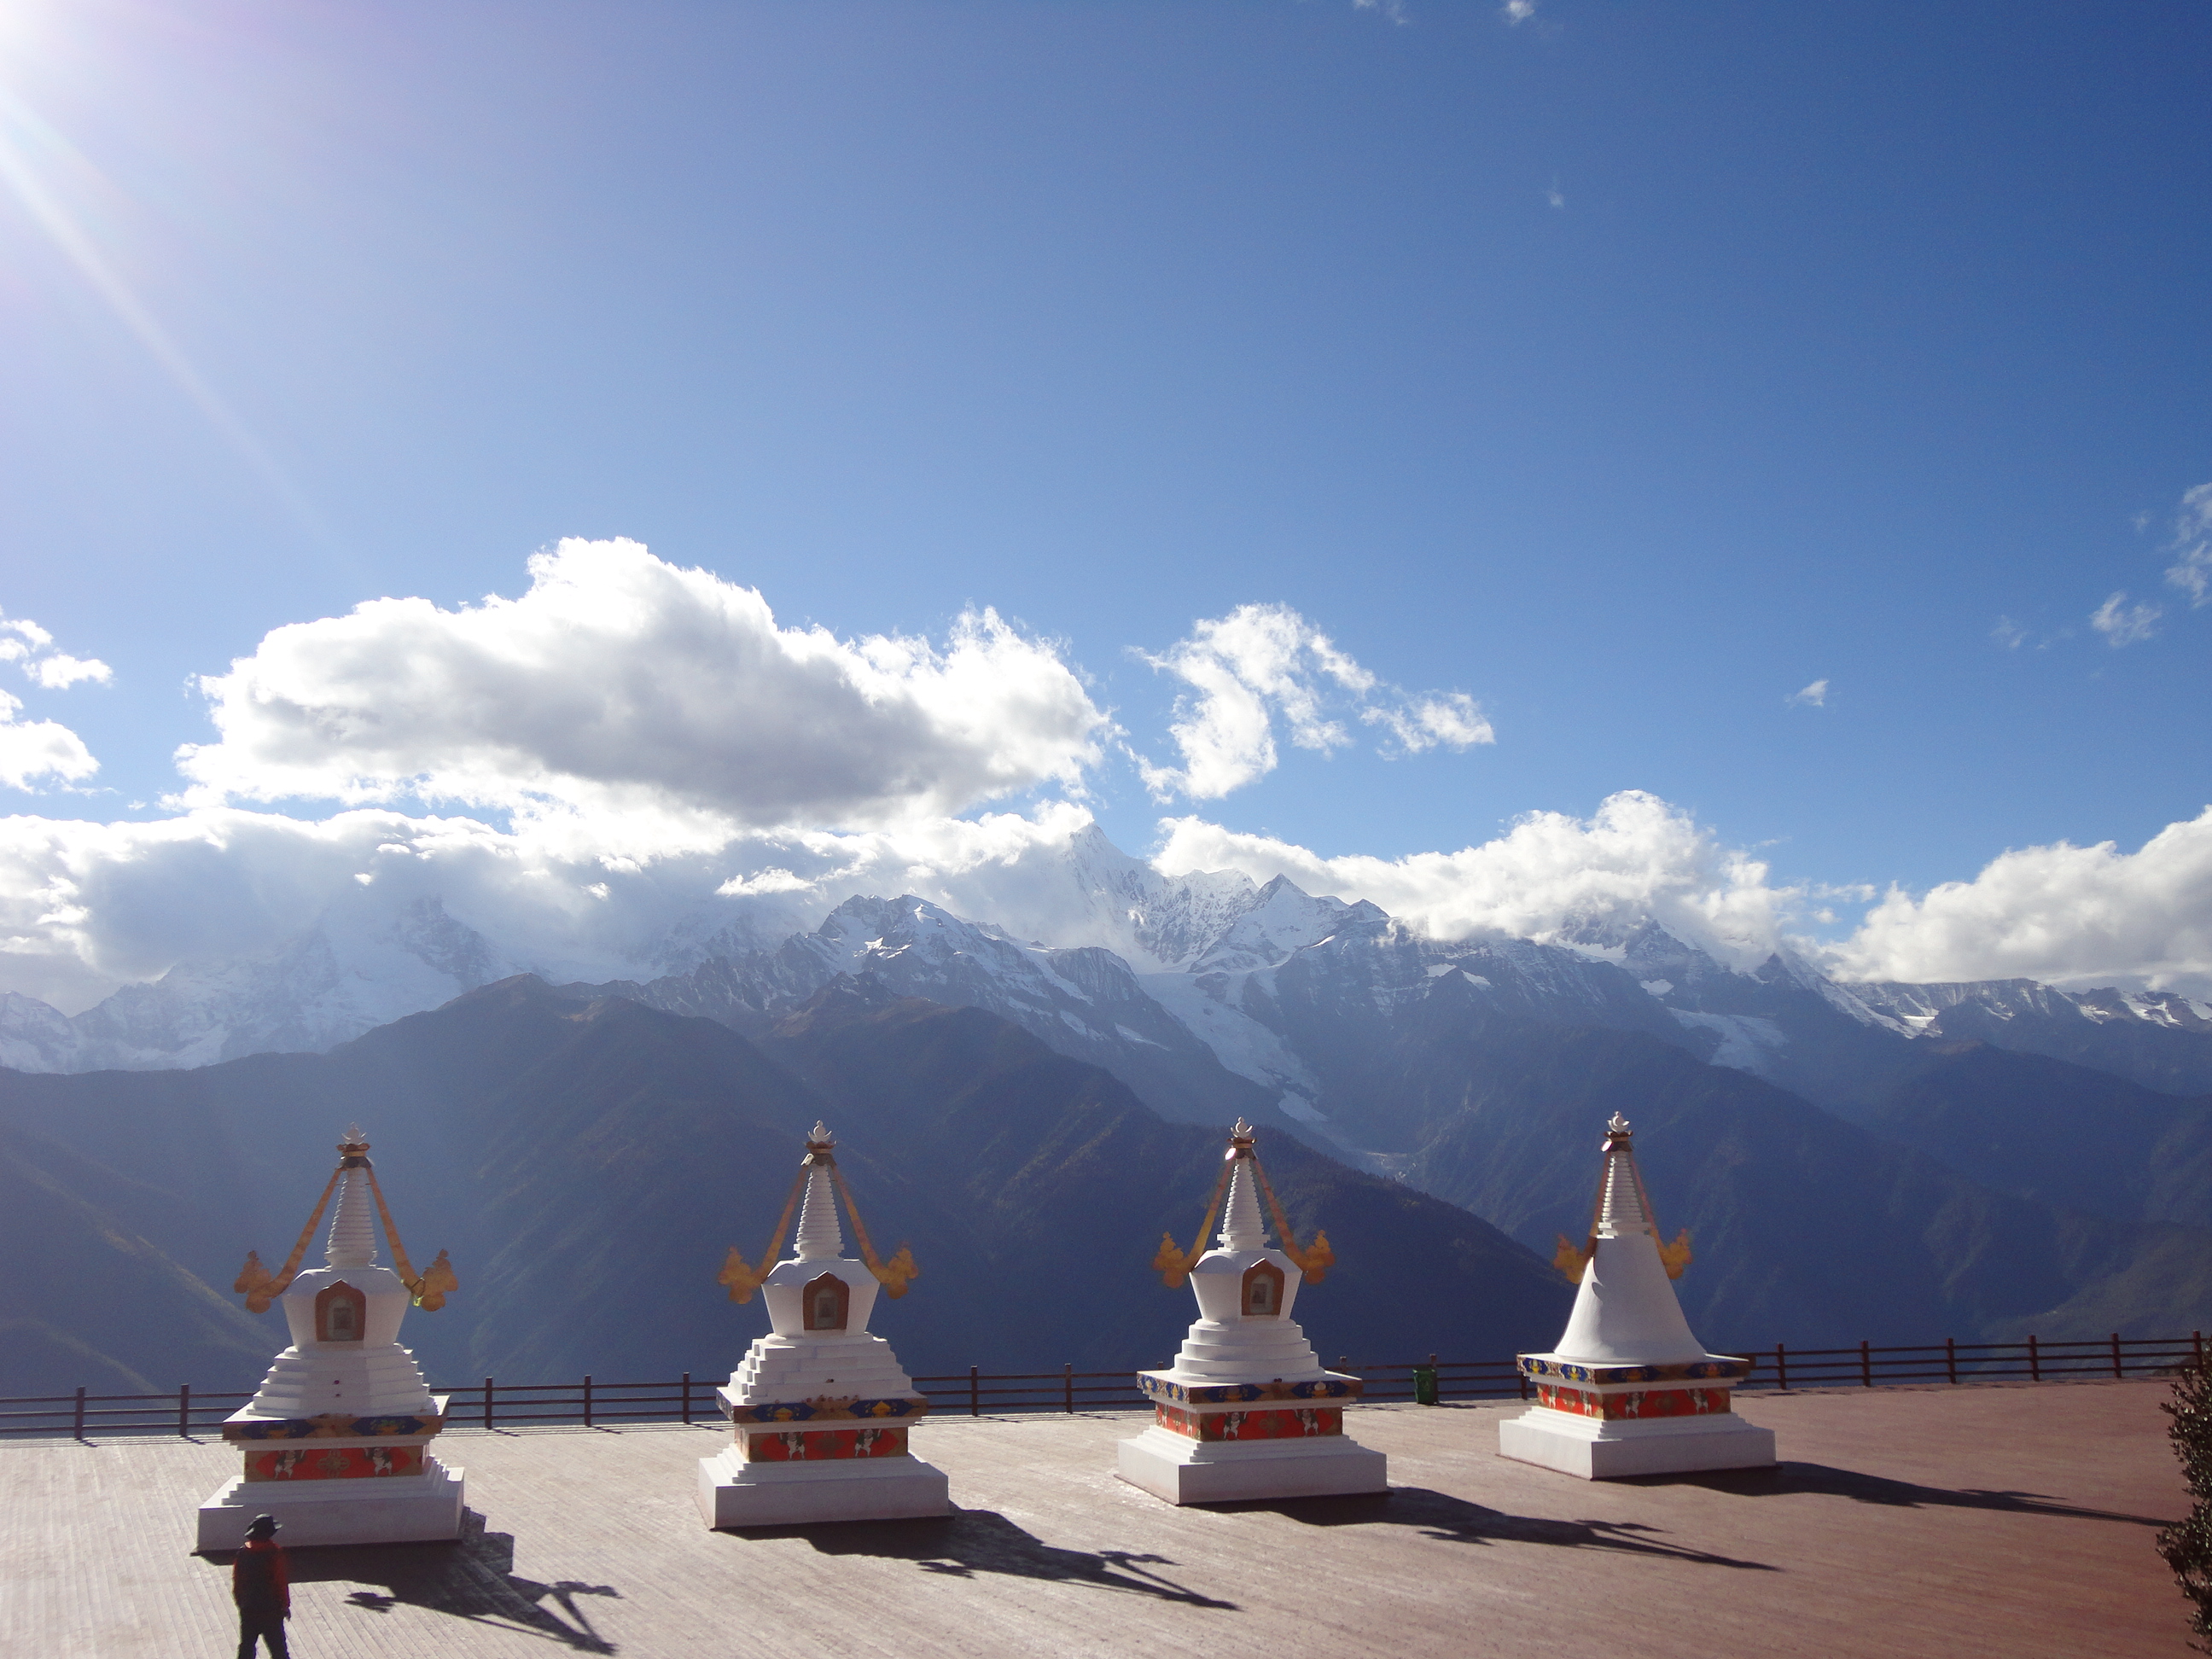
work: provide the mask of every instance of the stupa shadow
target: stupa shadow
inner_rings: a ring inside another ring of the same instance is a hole
[[[344,1605],[378,1614],[403,1605],[531,1633],[584,1653],[615,1654],[618,1649],[595,1631],[578,1597],[620,1598],[614,1587],[568,1581],[549,1584],[519,1577],[513,1573],[514,1537],[486,1530],[482,1515],[468,1510],[458,1540],[301,1548],[287,1552],[294,1586],[332,1583],[377,1587],[354,1589]],[[204,1557],[227,1572],[233,1554]]]
[[[1225,1512],[1272,1511],[1304,1525],[1324,1527],[1370,1525],[1405,1526],[1436,1540],[1470,1544],[1521,1543],[1650,1556],[1696,1565],[1759,1571],[1781,1571],[1770,1564],[1737,1559],[1668,1542],[1662,1528],[1640,1522],[1595,1520],[1563,1520],[1515,1516],[1427,1488],[1393,1486],[1389,1492],[1209,1504],[1204,1508]]]
[[[1208,1610],[1240,1611],[1237,1605],[1187,1589],[1156,1569],[1176,1565],[1171,1559],[1158,1555],[1111,1550],[1087,1552],[1051,1547],[996,1511],[954,1508],[945,1516],[882,1522],[847,1522],[827,1525],[750,1528],[726,1534],[750,1539],[803,1538],[818,1552],[829,1555],[862,1555],[913,1563],[922,1571],[960,1578],[990,1574],[1095,1587]]]
[[[1735,1496],[1830,1495],[1860,1503],[1902,1508],[1954,1508],[2062,1518],[2090,1519],[2156,1528],[2172,1525],[2178,1516],[2154,1517],[2100,1510],[2025,1491],[1929,1486],[1861,1472],[1805,1462],[1785,1462],[1764,1468],[1632,1477],[1607,1484],[1653,1487],[1694,1486]]]

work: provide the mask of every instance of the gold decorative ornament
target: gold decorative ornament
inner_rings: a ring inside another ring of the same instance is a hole
[[[1601,1150],[1608,1155],[1594,1199],[1589,1232],[1584,1247],[1578,1251],[1565,1236],[1559,1234],[1553,1266],[1573,1284],[1579,1285],[1595,1253],[1613,1152],[1616,1148],[1628,1154],[1627,1168],[1668,1279],[1679,1279],[1693,1260],[1688,1229],[1680,1230],[1672,1243],[1664,1241],[1652,1205],[1632,1154],[1632,1130],[1629,1121],[1618,1111],[1610,1117]]]
[[[746,1304],[775,1268],[784,1239],[811,1171],[818,1164],[827,1170],[836,1199],[842,1199],[866,1267],[893,1300],[903,1297],[911,1281],[921,1275],[908,1245],[902,1243],[887,1263],[878,1256],[834,1157],[835,1136],[819,1121],[805,1140],[806,1152],[772,1236],[756,1269],[732,1244],[717,1277],[733,1303]]]
[[[1179,1288],[1202,1255],[1236,1164],[1249,1160],[1280,1239],[1283,1254],[1294,1262],[1310,1282],[1320,1283],[1337,1259],[1324,1231],[1317,1230],[1307,1244],[1301,1247],[1257,1157],[1255,1131],[1240,1117],[1232,1131],[1222,1169],[1192,1248],[1186,1251],[1177,1247],[1171,1234],[1165,1232],[1152,1264],[1169,1288]]]
[[[357,1126],[349,1126],[337,1146],[340,1158],[279,1273],[270,1275],[256,1252],[251,1250],[233,1288],[245,1297],[248,1310],[262,1314],[289,1288],[339,1181],[348,1170],[358,1168],[365,1173],[386,1241],[393,1254],[396,1273],[410,1293],[413,1305],[432,1312],[443,1306],[447,1293],[459,1287],[447,1252],[441,1249],[427,1274],[416,1275],[403,1246],[368,1155],[370,1146]]]

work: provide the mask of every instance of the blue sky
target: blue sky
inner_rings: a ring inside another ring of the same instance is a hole
[[[1109,834],[1142,854],[1170,812],[1336,854],[1391,857],[1485,842],[1532,810],[1586,816],[1616,791],[1649,790],[1801,884],[1963,881],[2008,847],[2142,842],[2212,802],[2203,707],[2212,613],[2172,581],[2184,494],[2211,479],[2212,15],[2197,5],[1662,6],[1542,0],[1522,20],[1488,4],[1339,3],[322,5],[0,0],[0,84],[13,182],[0,203],[0,607],[114,672],[62,690],[10,679],[25,719],[65,723],[101,764],[75,792],[0,789],[0,807],[45,817],[160,817],[177,746],[214,735],[191,676],[221,672],[276,627],[417,594],[445,607],[526,588],[526,557],[563,537],[625,538],[762,592],[783,623],[943,637],[963,607],[988,605],[1055,647],[1139,752],[1164,762],[1179,681],[1146,662],[1244,604],[1288,605],[1383,683],[1474,698],[1495,744],[1382,756],[1371,726],[1206,802],[1158,801],[1111,745],[1084,785]],[[2161,612],[2119,646],[2090,618],[2119,592]]]

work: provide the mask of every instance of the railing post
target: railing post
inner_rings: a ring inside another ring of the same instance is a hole
[[[980,1416],[979,1368],[971,1364],[969,1376],[970,1386],[970,1417]]]
[[[489,1432],[494,1426],[495,1384],[492,1376],[485,1376],[483,1385],[483,1425]]]
[[[690,1424],[690,1402],[691,1376],[688,1371],[682,1375],[682,1395],[681,1418],[684,1424],[687,1425]]]
[[[592,1379],[591,1374],[586,1374],[583,1379],[582,1390],[582,1405],[583,1424],[587,1429],[592,1426]]]
[[[1789,1392],[1789,1382],[1786,1354],[1786,1345],[1778,1342],[1776,1351],[1779,1391]]]
[[[1064,1362],[1064,1411],[1072,1415],[1073,1409],[1072,1362]]]
[[[189,1437],[190,1385],[180,1385],[179,1397],[178,1433],[182,1437]]]
[[[76,1389],[74,1425],[74,1437],[81,1441],[85,1438],[86,1401],[86,1389],[82,1385]]]
[[[1863,1386],[1869,1388],[1873,1386],[1870,1360],[1870,1346],[1869,1341],[1863,1340],[1860,1345],[1862,1377]]]
[[[1946,1337],[1948,1379],[1951,1384],[1956,1385],[1958,1382],[1955,1341],[1954,1338]]]
[[[2031,1332],[2027,1339],[2028,1355],[2032,1381],[2040,1382],[2039,1352],[2037,1336]]]
[[[2195,1365],[2201,1370],[2204,1365],[2203,1336],[2201,1330],[2192,1332],[2192,1341]]]
[[[2113,1376],[2117,1378],[2123,1377],[2124,1372],[2120,1335],[2115,1331],[2111,1336],[2111,1352]]]
[[[1526,1371],[1522,1370],[1516,1358],[1515,1362],[1515,1367],[1520,1398],[1525,1401],[1529,1397],[1529,1384]]]

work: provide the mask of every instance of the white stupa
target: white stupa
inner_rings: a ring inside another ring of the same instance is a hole
[[[464,1471],[445,1468],[426,1448],[443,1425],[447,1400],[432,1396],[411,1355],[397,1339],[410,1301],[434,1311],[457,1285],[443,1252],[426,1275],[413,1273],[377,1187],[362,1133],[349,1126],[337,1148],[341,1160],[282,1273],[272,1277],[251,1253],[236,1286],[256,1313],[280,1298],[293,1343],[278,1355],[253,1401],[224,1422],[223,1438],[241,1447],[245,1468],[198,1509],[198,1549],[236,1550],[257,1514],[275,1515],[289,1547],[451,1539],[459,1536],[464,1502]],[[337,1197],[322,1268],[295,1272],[333,1191]],[[380,1217],[400,1272],[378,1265],[373,1209]]]
[[[1362,1394],[1363,1379],[1325,1370],[1291,1314],[1301,1284],[1309,1274],[1317,1281],[1334,1256],[1323,1234],[1298,1249],[1255,1158],[1253,1130],[1240,1119],[1225,1156],[1226,1216],[1216,1249],[1197,1255],[1217,1209],[1211,1207],[1189,1253],[1166,1239],[1155,1262],[1171,1287],[1188,1274],[1200,1310],[1170,1370],[1139,1373],[1139,1389],[1154,1403],[1155,1425],[1118,1445],[1118,1475],[1173,1504],[1387,1491],[1386,1457],[1343,1437],[1343,1405]],[[1286,1248],[1270,1247],[1259,1206],[1264,1190]],[[1223,1201],[1218,1182],[1212,1204]]]
[[[720,1528],[943,1515],[949,1508],[947,1477],[908,1450],[908,1426],[929,1408],[885,1340],[866,1329],[880,1285],[896,1299],[918,1272],[903,1248],[887,1264],[878,1259],[836,1167],[830,1130],[818,1122],[806,1143],[807,1155],[758,1273],[732,1249],[720,1277],[734,1301],[749,1302],[755,1289],[763,1290],[774,1329],[754,1342],[716,1401],[733,1427],[733,1444],[699,1463],[696,1498],[708,1525]],[[865,1260],[846,1257],[836,1203],[842,1193]],[[795,1255],[770,1268],[790,1221],[793,1201],[800,1203]]]
[[[1689,1262],[1686,1233],[1664,1247],[1633,1156],[1630,1123],[1617,1113],[1607,1126],[1601,1178],[1589,1243],[1580,1250],[1561,1239],[1559,1265],[1578,1275],[1579,1289],[1565,1332],[1553,1352],[1518,1356],[1519,1370],[1535,1387],[1539,1404],[1499,1425],[1501,1455],[1589,1479],[1769,1465],[1775,1462],[1775,1436],[1733,1413],[1732,1389],[1750,1369],[1748,1360],[1708,1353],[1687,1326],[1671,1282]]]

